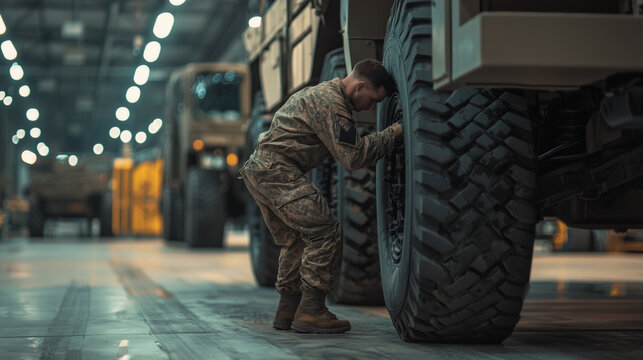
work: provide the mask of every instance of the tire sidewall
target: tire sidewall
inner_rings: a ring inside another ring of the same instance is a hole
[[[380,262],[382,278],[382,287],[387,308],[391,314],[396,315],[400,313],[405,304],[412,259],[411,227],[414,222],[413,215],[413,197],[412,178],[413,170],[412,157],[411,130],[414,126],[411,122],[409,102],[408,91],[402,91],[397,94],[403,110],[405,165],[405,217],[403,247],[400,260],[396,265],[391,256],[391,245],[385,211],[388,206],[383,195],[387,193],[387,187],[384,180],[387,174],[385,161],[379,161],[377,165],[377,216]],[[397,37],[387,35],[384,47],[386,56],[383,60],[383,64],[396,81],[398,89],[407,89],[407,74],[401,61],[402,57]],[[387,127],[387,115],[391,100],[389,96],[378,107],[377,123],[379,132]]]

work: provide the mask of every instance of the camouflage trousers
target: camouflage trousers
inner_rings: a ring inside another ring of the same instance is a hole
[[[296,294],[304,290],[316,289],[328,293],[339,273],[342,253],[342,228],[318,189],[297,167],[289,166],[280,161],[276,153],[259,153],[255,152],[240,170],[241,175],[249,191],[258,204],[266,224],[276,244],[281,247],[276,287],[280,293]]]

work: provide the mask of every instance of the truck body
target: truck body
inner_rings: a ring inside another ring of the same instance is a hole
[[[167,85],[167,106],[162,148],[163,152],[163,189],[162,202],[164,237],[169,240],[185,241],[192,246],[212,246],[219,247],[223,245],[224,227],[227,218],[239,218],[244,214],[245,202],[242,184],[237,177],[239,162],[246,141],[245,130],[250,112],[250,78],[246,64],[220,63],[189,64],[173,73]]]
[[[264,94],[266,111],[274,113],[293,92],[324,79],[323,70],[341,60],[346,74],[360,58],[378,58],[397,82],[397,91],[378,106],[376,122],[378,131],[398,120],[404,124],[404,145],[378,163],[375,187],[376,231],[360,238],[376,237],[384,301],[398,333],[403,340],[443,342],[498,342],[509,336],[518,320],[529,281],[536,221],[545,217],[555,217],[576,228],[625,230],[643,225],[642,151],[643,105],[643,2],[639,0],[518,2],[506,0],[274,1],[264,10],[262,27],[248,29],[244,35],[255,91]],[[356,181],[360,176],[346,172],[330,161],[321,172],[331,174],[328,202],[337,204],[335,210],[346,231],[345,244],[358,240],[347,227],[355,228],[355,199],[369,193],[372,183]],[[368,127],[368,117],[355,116],[355,127]],[[349,276],[344,266],[352,252],[345,252],[342,276]],[[371,208],[363,205],[357,211],[367,215]]]
[[[44,236],[45,221],[49,219],[66,218],[85,218],[90,220],[97,217],[101,222],[100,236],[111,236],[111,216],[109,182],[111,175],[113,159],[109,155],[95,156],[80,157],[78,165],[71,166],[67,159],[41,158],[30,168],[29,205],[28,225],[31,236]]]

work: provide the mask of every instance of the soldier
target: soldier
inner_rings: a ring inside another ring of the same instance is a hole
[[[391,153],[396,139],[402,136],[402,125],[394,124],[380,132],[360,137],[352,119],[352,111],[375,110],[376,104],[392,93],[396,84],[379,61],[367,59],[357,63],[351,73],[343,79],[338,78],[305,88],[290,97],[274,116],[270,129],[259,136],[256,149],[240,171],[245,184],[257,203],[276,244],[281,247],[276,288],[281,296],[273,325],[275,329],[288,330],[292,327],[295,331],[309,333],[341,333],[350,330],[350,322],[339,319],[325,307],[325,298],[340,270],[342,251],[342,228],[318,189],[304,174],[322,163],[329,153],[341,164],[349,169],[368,167],[384,156]]]

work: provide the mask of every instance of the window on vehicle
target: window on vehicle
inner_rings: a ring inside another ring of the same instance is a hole
[[[230,121],[235,121],[240,119],[240,86],[242,79],[242,75],[232,71],[225,72],[212,72],[200,73],[196,77],[191,90],[196,106],[197,111],[212,118],[218,118]]]

